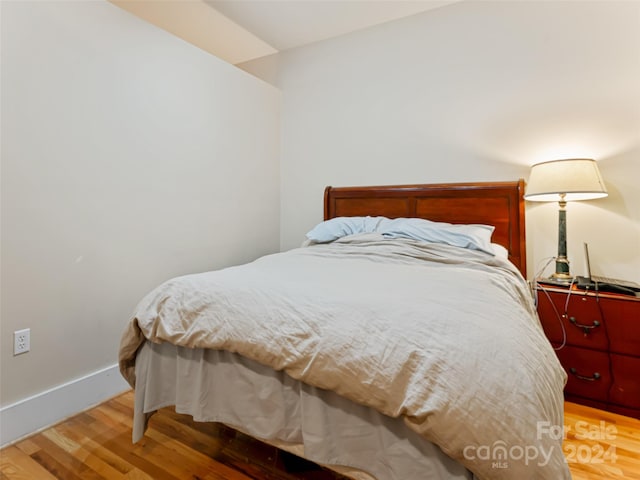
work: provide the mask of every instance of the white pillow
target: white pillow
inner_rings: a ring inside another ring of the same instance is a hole
[[[509,255],[508,250],[502,245],[495,243],[490,244],[492,245],[493,252],[496,257],[502,258],[508,260]]]
[[[380,216],[376,217],[369,217],[356,216],[352,217],[337,217],[323,222],[319,224],[305,235],[311,241],[318,243],[328,243],[345,236],[363,233],[371,233],[379,231],[380,225],[390,221],[388,218]]]
[[[382,229],[377,231],[387,238],[407,238],[432,243],[442,243],[454,246],[482,251],[494,255],[494,249],[491,245],[491,236],[495,228],[494,226],[473,224],[451,224],[443,222],[435,222],[418,218],[398,218],[385,223]]]

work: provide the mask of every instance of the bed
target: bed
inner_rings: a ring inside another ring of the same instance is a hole
[[[170,279],[142,298],[123,334],[119,355],[121,373],[135,389],[133,442],[140,440],[154,411],[169,405],[199,421],[219,422],[359,480],[507,479],[570,479],[562,451],[563,391],[566,375],[541,329],[527,284],[523,197],[524,181],[504,182],[325,188],[324,221],[318,224],[303,247],[261,258],[246,265]]]

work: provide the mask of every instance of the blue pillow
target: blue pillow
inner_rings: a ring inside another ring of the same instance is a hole
[[[441,243],[459,247],[477,250],[494,255],[495,251],[491,243],[491,237],[495,227],[487,225],[471,224],[453,224],[442,222],[435,222],[418,218],[402,218],[390,219],[382,216],[370,217],[354,216],[356,217],[336,217],[319,224],[306,234],[307,238],[316,243],[328,243],[345,236],[366,233],[379,233],[388,238],[406,238],[431,243]]]
[[[443,222],[435,222],[418,218],[398,218],[385,223],[382,229],[377,231],[387,238],[407,238],[432,243],[442,243],[454,246],[482,251],[494,255],[494,250],[491,244],[491,237],[495,227],[487,225],[471,224],[451,224]]]
[[[345,236],[363,233],[370,233],[378,231],[380,225],[390,221],[388,218],[380,216],[376,217],[365,216],[367,217],[356,216],[354,217],[337,217],[323,222],[319,224],[305,235],[310,240],[317,243],[326,243],[331,242]]]

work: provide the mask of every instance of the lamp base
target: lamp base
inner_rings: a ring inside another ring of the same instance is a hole
[[[556,272],[551,275],[551,278],[557,281],[561,281],[564,282],[569,283],[574,280],[572,279],[574,278],[571,274],[562,272]]]
[[[548,276],[550,277],[540,278],[536,280],[539,283],[564,287],[568,287],[572,284],[572,279],[557,279],[552,276]]]

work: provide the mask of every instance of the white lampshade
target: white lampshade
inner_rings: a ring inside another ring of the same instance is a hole
[[[606,197],[608,194],[595,160],[589,159],[566,159],[543,162],[532,166],[524,198],[530,201],[562,201],[586,200]]]

